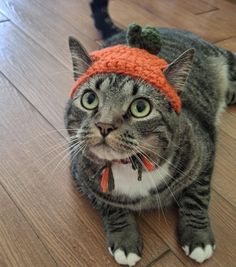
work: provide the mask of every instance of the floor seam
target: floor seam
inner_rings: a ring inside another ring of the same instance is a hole
[[[71,68],[63,62],[63,61],[53,54],[46,48],[39,43],[37,42],[37,38],[34,38],[30,33],[20,26],[13,21],[14,20],[9,19],[8,21],[16,28],[22,33],[29,39],[39,47],[42,49],[58,62],[67,69],[71,70]],[[95,40],[90,38],[86,35],[78,30],[78,29],[73,26],[74,29],[87,38],[95,43]],[[69,37],[69,32],[68,34],[68,39]],[[69,45],[68,46],[69,48]]]
[[[5,186],[2,181],[0,181],[0,185],[2,186],[4,190],[15,205],[16,207],[22,215],[23,217],[29,225],[32,230],[36,235],[38,239],[39,239],[43,246],[49,254],[54,262],[55,262],[56,266],[59,266],[56,260],[51,253],[48,247],[43,241],[34,227],[30,219],[26,217],[26,216],[18,204],[10,193]],[[65,139],[66,139],[58,130],[57,128],[53,126],[43,114],[32,104],[18,88],[14,85],[2,71],[0,71],[0,73],[9,83],[19,94],[22,98],[23,97],[26,102],[29,103],[48,124],[55,129],[58,134]]]
[[[20,208],[15,200],[7,189],[5,185],[0,180],[0,185],[1,185],[3,189],[11,200],[15,206],[27,223],[28,225],[36,236],[49,255],[52,259],[56,266],[59,266],[56,260],[51,253],[48,247],[47,246],[40,237],[30,220],[26,217],[24,213]]]
[[[199,15],[200,15],[213,12],[216,11],[218,11],[220,9],[216,7],[205,11],[204,11],[193,13],[193,14],[198,16]]]
[[[232,36],[222,39],[212,42],[213,44],[217,44],[217,43],[229,40],[236,37],[234,34],[233,36]]]
[[[157,262],[163,257],[171,252],[171,251],[170,247],[169,249],[165,251],[156,258],[151,262],[147,265],[146,266],[146,267],[150,267],[156,262]]]
[[[27,102],[28,103],[39,113],[41,117],[43,117],[45,121],[47,121],[48,124],[62,137],[63,137],[63,139],[67,140],[65,136],[49,121],[33,103],[21,92],[22,91],[18,89],[15,85],[5,74],[5,73],[0,70],[0,74],[2,74],[2,75],[14,88]]]
[[[212,192],[213,191],[219,196],[223,199],[224,199],[224,202],[225,200],[227,204],[228,203],[232,209],[233,208],[235,211],[236,209],[236,207],[223,196],[221,195],[222,194],[215,190],[217,189],[213,188],[212,188]],[[210,203],[211,205],[211,200]]]

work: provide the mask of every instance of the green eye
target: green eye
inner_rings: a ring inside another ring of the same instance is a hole
[[[83,95],[81,100],[81,104],[84,108],[88,110],[92,110],[96,108],[97,108],[97,107],[99,103],[97,95],[94,92],[90,91],[88,92],[87,92]]]
[[[131,105],[130,109],[133,116],[137,118],[141,118],[145,117],[149,114],[151,110],[151,106],[149,102],[147,100],[143,99],[136,99]]]

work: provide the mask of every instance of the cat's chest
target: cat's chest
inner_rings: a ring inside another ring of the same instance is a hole
[[[143,172],[141,181],[138,181],[137,176],[137,170],[133,170],[131,164],[122,164],[116,163],[112,165],[113,176],[114,178],[115,188],[112,194],[119,194],[126,195],[130,197],[144,197],[150,195],[150,190],[155,188],[162,183],[166,182],[169,175],[169,169],[168,171],[169,164],[167,163],[151,172]]]

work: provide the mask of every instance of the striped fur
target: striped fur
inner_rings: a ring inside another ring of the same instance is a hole
[[[79,152],[71,145],[72,172],[76,182],[82,191],[100,212],[103,220],[109,249],[118,263],[125,262],[131,266],[137,262],[142,252],[142,241],[132,211],[156,208],[177,202],[179,207],[179,235],[180,243],[187,255],[199,262],[203,261],[212,255],[215,242],[208,215],[208,208],[210,197],[210,185],[214,162],[218,120],[225,106],[236,103],[236,58],[234,54],[219,48],[203,40],[191,33],[179,30],[162,28],[160,31],[163,45],[159,56],[164,58],[170,63],[186,50],[194,46],[195,52],[192,69],[181,94],[182,104],[182,111],[179,116],[172,110],[167,100],[156,90],[147,84],[123,75],[111,74],[97,75],[82,85],[74,99],[69,101],[66,109],[65,120],[69,134],[73,140],[82,142],[83,154]],[[105,158],[109,160],[125,158],[141,148],[161,169],[166,162],[170,162],[168,173],[163,180],[151,188],[148,195],[140,194],[125,194],[114,192],[105,194],[100,192],[100,181],[90,179],[103,163]],[[132,100],[139,97],[144,97],[152,103],[153,110],[149,116],[140,120],[132,118],[128,110]],[[101,136],[94,125],[98,120],[114,123],[117,130],[107,137],[109,144],[114,150],[104,149],[98,150],[95,146]],[[87,88],[94,90],[98,95],[100,103],[98,110],[88,112],[82,108],[80,102],[81,95]],[[124,43],[125,37],[122,33],[108,40],[106,45],[112,45],[118,43]],[[80,48],[77,57],[84,58]],[[74,47],[71,47],[73,55],[75,55]]]

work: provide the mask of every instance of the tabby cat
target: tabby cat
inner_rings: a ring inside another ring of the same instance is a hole
[[[73,176],[80,189],[91,201],[100,214],[103,222],[109,251],[117,263],[133,266],[141,259],[143,244],[135,219],[135,212],[171,205],[178,202],[179,218],[178,232],[180,245],[188,256],[200,263],[211,257],[215,248],[215,242],[208,214],[211,178],[214,164],[217,127],[221,114],[226,106],[236,103],[236,56],[231,52],[219,48],[186,31],[174,29],[158,28],[160,40],[141,34],[146,31],[136,24],[129,28],[128,34],[120,32],[106,41],[106,46],[124,44],[154,55],[152,48],[163,43],[155,50],[159,57],[164,59],[170,64],[163,69],[163,75],[181,100],[181,112],[174,108],[169,98],[160,90],[141,78],[121,73],[105,72],[94,73],[79,83],[67,104],[65,116],[65,124],[70,135],[71,163]],[[93,66],[94,62],[80,43],[75,38],[70,38],[69,43],[73,61],[75,81],[79,79]],[[104,172],[109,170],[109,176],[102,182]]]

